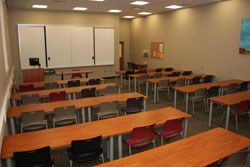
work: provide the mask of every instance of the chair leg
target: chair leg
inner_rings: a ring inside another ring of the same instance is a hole
[[[159,104],[159,92],[160,91],[156,90],[157,97],[157,101]]]
[[[155,149],[155,140],[154,138],[152,142],[154,147]]]
[[[205,111],[206,113],[207,111],[206,99],[204,97],[204,101]]]
[[[238,134],[238,123],[237,114],[235,114],[236,124],[236,131]]]
[[[70,167],[74,166],[73,165],[73,161],[70,160]]]
[[[161,144],[163,147],[164,141],[162,135],[161,138]]]
[[[219,123],[219,126],[221,126],[221,124],[224,118],[225,112],[226,111],[224,111],[221,119]]]
[[[101,156],[102,162],[103,164],[104,162],[104,153],[103,153],[99,156]]]
[[[194,100],[192,100],[192,104],[193,112],[193,117],[194,115]]]
[[[170,89],[168,87],[168,95],[170,101]]]
[[[131,154],[131,146],[129,144],[129,157]]]

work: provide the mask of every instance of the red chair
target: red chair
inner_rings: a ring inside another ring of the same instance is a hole
[[[49,101],[52,102],[61,101],[65,101],[66,99],[66,92],[64,91],[60,91],[62,92],[54,92],[49,94]]]
[[[35,89],[34,90],[34,85],[33,84],[29,84],[27,85],[19,85],[19,91],[21,92],[34,91]]]
[[[155,145],[154,132],[153,133],[155,124],[153,124],[151,125],[140,127],[133,128],[132,133],[133,134],[123,135],[123,137],[122,137],[124,142],[128,144],[129,148],[129,155],[131,155],[131,147],[141,147],[151,144],[149,143],[153,143],[155,149]]]
[[[142,69],[138,71],[138,74],[145,73],[147,73],[147,70],[146,69]]]
[[[239,103],[237,108],[230,110],[231,114],[234,115],[235,115],[236,123],[236,132],[238,132],[238,121],[237,117],[240,116],[242,116],[248,114],[249,116],[249,123],[250,121],[250,100],[244,100]],[[220,126],[222,122],[225,114],[228,111],[224,111],[224,112],[220,121]]]
[[[71,78],[74,79],[72,78],[78,77],[82,78],[82,77],[81,73],[74,73],[75,74],[72,74]],[[73,69],[75,70],[71,70],[74,71],[81,71],[78,69]]]
[[[161,143],[163,146],[163,139],[168,139],[173,138],[179,135],[182,135],[183,129],[182,124],[182,120],[183,122],[184,116],[183,118],[168,120],[165,122],[164,126],[159,127],[154,130],[156,135],[160,136],[161,138]]]

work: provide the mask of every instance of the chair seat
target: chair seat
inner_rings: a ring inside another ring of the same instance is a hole
[[[73,161],[74,162],[78,163],[90,161],[94,160],[98,158],[99,158],[100,154],[104,153],[103,152],[103,148],[100,148],[100,149],[96,151],[96,150],[93,152],[84,153],[80,154],[75,154],[73,153],[71,148],[69,148],[68,151],[69,159]]]
[[[74,119],[65,119],[67,120],[63,120],[56,122],[55,121],[55,126],[64,126],[74,124],[76,123],[76,120]]]
[[[181,132],[173,132],[175,133],[168,132],[170,133],[163,135],[165,136],[162,136],[161,132],[164,130],[164,126],[160,126],[162,127],[158,127],[154,129],[154,133],[155,131],[156,135],[161,136],[165,138],[167,139],[168,138],[172,138],[179,135]]]
[[[36,125],[32,125],[24,127],[22,127],[23,131],[32,131],[46,129],[46,125],[42,124],[38,124]]]
[[[148,144],[152,142],[152,140],[147,140],[140,142],[129,146],[133,147],[140,147]],[[125,134],[127,135],[122,135],[123,141],[127,143],[128,144],[130,139],[132,138],[132,134]]]
[[[120,107],[120,110],[127,113],[136,113],[141,112],[142,108],[143,107],[138,108],[140,107],[128,108],[124,107]]]
[[[115,112],[105,112],[105,114],[104,114],[100,112],[98,112],[97,115],[99,118],[104,119],[109,118],[116,117],[118,112],[114,113]]]
[[[194,100],[202,100],[206,97],[202,96],[193,96],[189,99]]]

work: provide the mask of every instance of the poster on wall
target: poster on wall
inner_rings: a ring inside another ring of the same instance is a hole
[[[244,18],[246,19],[242,19],[241,31],[240,42],[240,46],[239,53],[241,54],[250,55],[250,18]]]

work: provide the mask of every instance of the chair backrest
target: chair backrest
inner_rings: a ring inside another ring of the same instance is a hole
[[[94,152],[99,151],[101,147],[102,137],[103,136],[98,136],[93,138],[82,140],[73,140],[71,143],[72,152],[75,154],[81,154]]]
[[[100,109],[99,116],[102,116],[108,114],[118,114],[118,110],[117,109],[118,105],[118,101],[115,101],[111,102],[105,102],[100,104]]]
[[[147,73],[147,70],[145,69],[140,69],[138,72],[138,74]]]
[[[173,72],[173,73],[169,75],[169,76],[173,77],[181,75],[180,74],[180,72]]]
[[[138,65],[137,67],[134,63],[130,63],[132,64],[132,69],[135,70],[133,69],[138,69]]]
[[[75,106],[67,106],[69,107],[65,107],[55,108],[54,111],[54,116],[55,114],[54,121],[56,122],[69,119],[76,119],[75,108]]]
[[[158,68],[154,71],[157,72],[161,72],[162,70],[162,68]]]
[[[175,85],[176,87],[180,86],[184,86],[185,84],[185,79],[184,78],[180,78],[178,79],[177,80]]]
[[[250,154],[249,149],[247,150],[245,150],[233,153],[230,155],[229,156],[225,161],[223,165],[223,167],[249,167],[250,165]]]
[[[30,95],[25,95],[21,96],[22,105],[37,104],[41,103],[40,102],[39,99],[40,101],[40,96],[37,94],[32,94]]]
[[[233,83],[229,85],[227,89],[226,93],[235,93],[237,90],[239,86],[239,84],[235,83]]]
[[[71,78],[74,79],[72,78],[78,77],[82,78],[82,77],[81,73],[74,73],[75,74],[72,74]],[[80,71],[80,69],[73,69],[75,70],[71,70],[74,71]]]
[[[66,100],[66,92],[64,91],[60,91],[62,92],[53,92],[49,94],[49,101],[51,102],[62,101]]]
[[[250,106],[250,100],[244,100],[239,103],[237,108],[235,112],[237,114],[241,114],[239,113],[245,112],[249,110],[250,110],[249,106],[250,108],[249,104]]]
[[[131,145],[139,143],[144,141],[153,140],[154,138],[154,132],[153,132],[155,124],[153,124],[151,125],[139,127],[134,128],[132,131],[132,138],[127,142]]]
[[[37,124],[43,124],[44,120],[45,114],[43,110],[37,110],[39,111],[26,112],[22,112],[21,115],[21,121],[23,125],[23,127],[25,127]]]
[[[126,102],[126,109],[127,111],[131,111],[140,112],[143,108],[143,103],[142,105],[143,101],[143,97],[140,97],[136,98],[128,98]]]
[[[19,85],[19,91],[21,92],[34,91],[34,85],[33,84],[29,84],[27,85]]]
[[[186,76],[193,74],[192,73],[192,71],[183,71],[185,72],[181,75]]]
[[[206,89],[202,88],[197,89],[194,93],[194,96],[204,96],[205,98],[206,94]]]
[[[239,91],[244,91],[248,90],[249,81],[245,81],[241,83],[240,86]]]
[[[57,82],[49,82],[51,83],[46,83],[44,84],[44,88],[48,90],[49,89],[55,89],[59,88],[59,84],[58,86]]]
[[[48,146],[46,147],[45,147],[33,150],[20,152],[14,152],[13,155],[15,162],[15,166],[18,167],[50,167],[53,165],[53,161],[51,158],[50,151],[50,147]]]
[[[166,88],[170,86],[170,84],[168,80],[160,80],[159,85],[158,83],[158,88],[162,88],[166,87]]]
[[[130,71],[126,71],[125,74],[125,78],[128,78],[128,75],[136,73],[133,71],[134,70]]]
[[[173,68],[166,68],[165,71],[168,72],[173,71]]]
[[[183,131],[182,122],[184,118],[184,117],[182,118],[175,119],[169,120],[167,120],[164,125],[164,129],[161,133],[161,136],[165,136],[171,134],[181,132]]]
[[[214,97],[219,95],[219,90],[220,86],[214,86],[210,87],[207,91],[207,97]]]
[[[96,85],[100,84],[100,78],[96,78],[98,79],[91,79],[88,81],[88,85]]]
[[[204,78],[203,83],[211,83],[213,79],[213,75],[208,75]]]
[[[81,92],[81,98],[86,98],[93,97],[97,96],[95,95],[96,89],[97,88],[88,88],[86,89],[82,89]]]
[[[147,74],[144,74],[140,76],[139,79],[141,81],[143,81],[151,77]]]
[[[155,73],[152,77],[153,78],[161,78],[163,76],[159,73]]]
[[[104,95],[108,95],[117,94],[119,93],[119,86],[117,85],[113,85],[115,86],[107,86],[104,90]]]
[[[196,84],[200,84],[200,80],[201,78],[202,77],[199,76],[195,77],[192,79],[192,83],[193,85]]]
[[[67,85],[69,86],[67,87],[76,87],[80,86],[80,80],[70,80],[72,81],[68,81]]]
[[[128,69],[131,70],[132,68],[132,63],[128,62],[127,61],[128,67]]]

